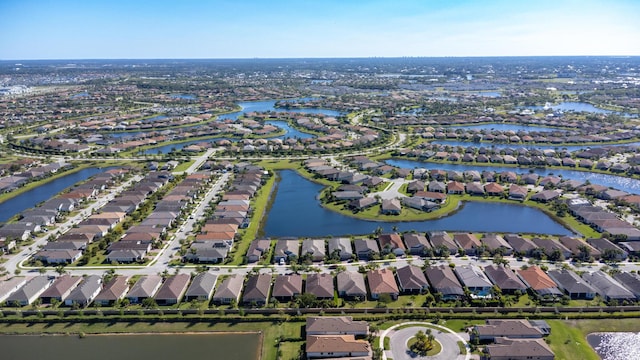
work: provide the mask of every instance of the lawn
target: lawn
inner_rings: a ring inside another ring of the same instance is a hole
[[[554,352],[557,359],[572,360],[598,360],[599,357],[586,341],[586,333],[583,333],[580,329],[573,326],[568,322],[557,320],[549,320],[548,322],[552,329],[548,339],[551,348]],[[596,320],[599,322],[603,321],[608,323],[608,320]],[[611,320],[616,322],[619,320]]]

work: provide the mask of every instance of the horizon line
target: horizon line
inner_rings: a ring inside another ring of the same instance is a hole
[[[171,57],[145,58],[141,57],[123,58],[42,58],[20,59],[16,58],[0,59],[1,62],[14,61],[78,61],[101,60],[301,60],[354,59],[437,59],[456,58],[460,59],[465,58],[551,58],[574,57],[581,57],[585,58],[589,57],[602,58],[629,58],[640,57],[640,54],[636,55],[475,55],[461,56],[457,55],[447,56],[368,56],[324,57],[221,57],[217,58],[213,57],[195,57],[191,58],[187,57]]]

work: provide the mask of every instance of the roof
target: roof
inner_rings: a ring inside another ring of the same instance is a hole
[[[129,285],[128,283],[129,277],[123,276],[118,276],[113,278],[110,282],[106,284],[102,291],[98,294],[94,300],[99,301],[115,301],[123,297],[129,289]]]
[[[457,233],[455,234],[454,235],[454,239],[461,248],[466,249],[477,248],[481,246],[481,244],[479,240],[474,234],[470,233]]]
[[[217,276],[211,273],[207,272],[202,272],[194,277],[193,281],[187,290],[185,295],[188,297],[201,297],[199,296],[210,298],[216,283]]]
[[[126,297],[132,298],[151,297],[154,295],[162,281],[161,277],[157,275],[145,275],[140,278],[134,285],[128,293]]]
[[[489,345],[486,346],[486,352],[493,358],[539,358],[548,357],[553,358],[554,354],[552,350],[548,346],[543,339],[516,339],[498,338],[495,344]]]
[[[381,248],[390,247],[388,248],[396,249],[400,249],[404,250],[405,248],[400,235],[396,233],[392,233],[390,234],[380,234],[378,238],[379,243]]]
[[[489,288],[493,285],[479,267],[472,265],[463,265],[461,266],[457,266],[454,271],[463,285],[469,288]]]
[[[244,276],[238,274],[234,274],[224,279],[220,285],[219,285],[214,294],[213,299],[237,299],[239,296],[243,286],[244,280]]]
[[[12,294],[7,298],[7,302],[10,303],[14,301],[27,301],[34,296],[40,293],[45,289],[49,287],[52,282],[48,276],[37,276],[31,279],[23,286]]]
[[[512,269],[493,264],[485,267],[485,273],[490,280],[503,291],[507,290],[514,291],[518,290],[525,291],[527,287],[518,277]]]
[[[327,353],[329,352],[334,353],[367,353],[371,352],[370,344],[364,340],[356,340],[353,335],[308,335],[306,341],[306,353]]]
[[[302,276],[298,274],[284,275],[281,274],[276,277],[273,288],[272,292],[272,296],[277,297],[291,297],[298,294],[302,294]]]
[[[369,270],[367,273],[367,278],[369,283],[369,287],[372,294],[378,294],[387,293],[391,294],[399,292],[393,273],[390,269],[385,268],[383,269]]]
[[[344,292],[345,296],[358,296],[362,295],[366,296],[367,292],[363,274],[356,272],[348,272],[344,271],[346,272],[341,272],[336,276],[337,280],[337,288],[340,293]]]
[[[268,298],[271,285],[271,274],[258,274],[249,276],[246,284],[244,288],[243,300],[244,302],[259,301],[266,301]]]
[[[334,291],[333,278],[330,274],[324,273],[319,274],[317,273],[312,273],[307,275],[305,287],[305,293],[309,293],[314,295],[319,298],[329,298],[334,296]]]
[[[478,335],[482,337],[499,337],[503,336],[524,337],[540,338],[543,336],[543,332],[538,328],[532,325],[528,320],[520,319],[493,319],[487,320],[485,325],[478,325],[474,327]]]
[[[444,295],[465,295],[462,286],[449,266],[441,265],[440,266],[430,267],[425,270],[425,274],[429,282],[434,289]]]
[[[564,269],[559,270],[550,270],[548,274],[558,285],[562,289],[567,292],[571,294],[578,293],[588,293],[595,294],[596,290],[592,286],[587,283],[575,273],[571,271]]]
[[[519,277],[530,287],[534,290],[537,291],[556,288],[557,290],[557,285],[543,270],[536,266],[530,266],[529,268],[517,270]]]
[[[50,287],[45,290],[40,296],[42,298],[49,298],[53,297],[57,298],[61,298],[68,295],[69,291],[76,287],[82,280],[82,276],[71,276],[66,274],[57,278]]]
[[[65,302],[75,301],[79,303],[85,303],[90,302],[97,293],[102,287],[102,278],[97,275],[92,275],[85,277],[83,281],[74,289],[66,299]]]
[[[400,286],[403,290],[414,289],[420,289],[428,287],[428,283],[426,278],[424,274],[419,267],[408,265],[401,268],[397,269],[396,274]]]
[[[635,295],[607,274],[601,271],[590,272],[592,273],[587,272],[582,275],[582,278],[596,289],[601,296],[607,299],[634,299]]]
[[[189,274],[177,274],[177,275],[169,277],[163,284],[158,291],[155,296],[155,300],[164,300],[168,299],[170,300],[175,299],[179,300],[185,292],[191,278]]]
[[[369,326],[366,321],[353,321],[353,318],[349,316],[331,316],[321,317],[311,316],[306,318],[306,326],[305,328],[307,333],[320,333],[351,332],[368,332]]]

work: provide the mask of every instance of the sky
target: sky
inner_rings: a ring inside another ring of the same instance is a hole
[[[0,60],[52,59],[227,58],[378,57],[614,55],[640,55],[640,0],[299,0],[0,0]]]

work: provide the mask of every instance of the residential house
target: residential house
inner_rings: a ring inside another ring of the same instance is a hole
[[[94,302],[102,306],[112,306],[125,297],[130,288],[129,285],[129,278],[125,276],[116,276],[109,281],[104,287],[100,293],[94,298]]]
[[[382,201],[381,208],[381,212],[382,214],[391,215],[398,215],[401,213],[402,207],[399,199],[383,199]]]
[[[281,258],[283,262],[289,260],[292,258],[297,258],[299,253],[299,243],[297,239],[279,239],[276,242],[273,259],[276,264],[281,262]]]
[[[425,270],[425,274],[432,288],[434,293],[440,293],[443,300],[456,300],[461,299],[464,295],[464,291],[462,286],[452,270],[449,266],[442,265],[430,267]]]
[[[462,285],[468,289],[470,294],[471,298],[491,298],[491,292],[493,285],[481,269],[474,265],[464,265],[455,267],[454,272]]]
[[[189,274],[176,274],[178,275],[171,276],[166,279],[154,297],[155,300],[158,305],[173,305],[179,303],[187,290],[191,277]]]
[[[376,256],[380,254],[380,249],[379,251],[378,243],[373,239],[355,239],[353,242],[356,254],[359,260],[369,260]]]
[[[11,295],[25,285],[30,278],[24,277],[13,277],[6,280],[0,281],[0,303],[3,303]]]
[[[527,286],[526,286],[511,268],[493,264],[485,267],[484,271],[490,281],[498,287],[503,294],[513,294],[518,293],[522,294],[526,293]]]
[[[244,281],[244,276],[237,274],[233,274],[235,275],[230,275],[222,280],[220,284],[215,291],[214,296],[213,294],[212,302],[217,305],[230,304],[238,304],[240,299],[240,295],[243,287]]]
[[[58,304],[62,303],[66,299],[74,288],[78,286],[82,280],[82,276],[73,276],[65,274],[59,277],[53,282],[51,286],[46,289],[39,297],[44,304],[49,304],[55,300]]]
[[[493,254],[512,255],[513,249],[509,244],[501,235],[495,234],[486,234],[482,237],[481,241],[488,251],[489,251]]]
[[[583,260],[587,260],[591,257],[596,260],[601,258],[601,252],[590,244],[585,241],[585,240],[573,237],[565,236],[559,238],[560,243],[562,244],[572,252],[572,256],[579,258]]]
[[[158,290],[162,284],[162,277],[155,275],[145,275],[140,277],[127,294],[126,297],[130,302],[134,304],[138,303],[142,303],[144,299],[152,298]]]
[[[91,275],[85,277],[82,281],[69,295],[64,301],[65,306],[71,306],[76,305],[82,307],[87,307],[102,290],[102,278],[97,275]]]
[[[455,233],[453,239],[458,244],[459,248],[463,249],[466,255],[474,256],[478,254],[478,250],[482,245],[480,241],[475,234],[471,233]]]
[[[307,359],[326,358],[330,358],[335,359],[344,357],[348,357],[352,359],[363,359],[361,360],[371,359],[372,353],[371,347],[368,341],[364,340],[356,340],[353,335],[308,335],[306,339],[306,346],[305,350]]]
[[[614,244],[610,241],[604,238],[594,238],[592,239],[586,239],[587,243],[600,251],[602,257],[605,259],[615,260],[620,261],[625,260],[628,256],[628,252],[622,249]]]
[[[615,274],[614,273],[613,278],[633,293],[636,297],[636,299],[640,299],[640,277],[637,273],[623,272],[619,272]]]
[[[558,241],[555,239],[546,239],[534,237],[530,240],[536,245],[537,248],[542,250],[547,257],[551,259],[562,260],[566,259],[571,257],[572,252]]]
[[[24,306],[31,304],[53,283],[54,279],[44,275],[40,276],[37,276],[29,280],[20,288],[9,295],[6,299],[6,303],[10,305],[17,304]]]
[[[342,271],[336,276],[338,295],[344,299],[364,301],[367,297],[367,291],[364,278],[364,275],[358,272],[354,272]]]
[[[396,274],[398,282],[400,292],[406,294],[420,294],[424,292],[428,291],[429,285],[427,280],[424,274],[420,268],[416,266],[408,265],[397,269]]]
[[[271,285],[271,274],[258,274],[249,276],[245,285],[242,298],[242,302],[244,305],[259,306],[265,306],[268,302]]]
[[[519,319],[487,319],[484,325],[475,325],[472,334],[472,340],[477,339],[482,343],[495,341],[498,337],[509,337],[515,339],[538,339],[543,338],[545,332],[537,326],[533,325],[529,320]]]
[[[417,233],[406,233],[402,236],[404,237],[404,242],[408,250],[411,255],[419,255],[421,256],[426,254],[431,247],[430,243],[425,236]]]
[[[553,301],[562,296],[562,292],[558,288],[557,284],[541,269],[537,266],[531,266],[525,269],[521,269],[517,270],[517,274],[526,285],[543,300],[549,300]]]
[[[352,259],[353,253],[351,242],[349,238],[342,237],[340,238],[332,238],[328,240],[328,244],[329,258],[334,259],[341,261],[346,261]]]
[[[308,257],[314,262],[319,262],[324,260],[326,255],[325,245],[325,241],[322,239],[306,239],[302,241],[302,250],[300,256],[304,258]]]
[[[325,273],[311,273],[307,275],[305,283],[305,294],[310,294],[314,295],[317,299],[333,299],[334,295],[334,289],[333,278],[331,274]]]
[[[508,234],[503,237],[509,244],[512,247],[514,256],[531,256],[538,247],[534,242],[527,238],[524,238],[518,235],[514,234]]]
[[[209,272],[202,272],[194,277],[194,278],[187,290],[185,294],[185,302],[196,301],[203,301],[208,302],[212,295],[214,290],[217,277],[216,275]]]
[[[566,269],[562,269],[560,270],[552,270],[548,271],[548,275],[556,282],[561,290],[572,299],[583,299],[592,300],[598,292],[590,285],[574,272]]]
[[[272,291],[272,296],[276,299],[281,302],[285,302],[293,300],[298,295],[302,294],[302,276],[298,274],[293,274],[287,275],[281,274],[276,276]]]
[[[389,269],[385,268],[383,269],[369,270],[367,273],[367,279],[371,296],[371,298],[375,300],[379,299],[380,295],[384,294],[388,294],[393,300],[397,299],[399,292],[398,286],[397,286],[393,272]]]
[[[609,302],[614,301],[618,302],[627,301],[635,301],[635,295],[616,280],[609,275],[602,271],[599,270],[594,272],[586,272],[582,274],[582,278],[595,289],[602,298]]]
[[[307,335],[352,335],[358,337],[366,337],[369,332],[369,324],[365,321],[354,321],[352,317],[348,316],[324,316],[322,317],[310,316],[306,318],[305,331]]]
[[[434,231],[426,233],[432,245],[433,250],[435,255],[442,256],[444,250],[447,250],[449,254],[457,254],[458,250],[458,246],[453,239],[449,234],[443,231]]]
[[[247,252],[246,257],[248,263],[254,263],[259,261],[263,257],[270,247],[271,241],[267,239],[254,239],[251,243]]]
[[[529,360],[533,359],[538,360],[554,360],[555,356],[553,352],[543,339],[523,339],[497,338],[494,344],[487,345],[483,351],[482,360]]]
[[[405,251],[406,249],[402,241],[401,236],[397,233],[393,233],[389,234],[380,234],[378,237],[378,242],[383,254],[384,253],[387,254],[392,252],[397,256],[401,256],[405,255]]]

